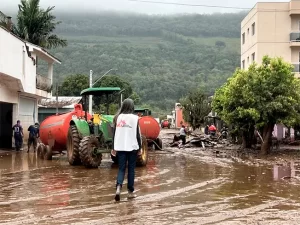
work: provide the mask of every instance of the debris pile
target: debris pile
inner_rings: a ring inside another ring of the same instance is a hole
[[[211,148],[222,147],[226,145],[227,145],[228,147],[229,143],[226,139],[224,139],[220,136],[214,136],[202,134],[197,134],[191,133],[188,138],[185,145],[182,145],[182,142],[179,135],[175,134],[172,142],[170,143],[169,144],[170,147],[189,148],[199,147],[204,149],[207,148]]]

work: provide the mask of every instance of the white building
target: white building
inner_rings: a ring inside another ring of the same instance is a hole
[[[13,147],[12,132],[12,126],[19,120],[20,120],[24,130],[24,139],[26,142],[28,135],[27,128],[38,120],[38,116],[37,103],[39,99],[51,97],[52,82],[53,74],[53,64],[60,61],[40,47],[27,42],[14,35],[6,28],[0,27],[0,148],[9,148]],[[48,74],[37,74],[37,67],[36,65],[37,59],[45,61],[48,65]]]

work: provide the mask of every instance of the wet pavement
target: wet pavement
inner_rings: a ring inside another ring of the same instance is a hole
[[[264,224],[300,224],[300,182],[298,178],[299,163],[294,161],[284,165],[268,165],[262,166],[249,164],[226,157],[213,157],[200,150],[190,149],[173,149],[174,153],[161,151],[150,154],[148,165],[143,168],[137,168],[135,187],[138,195],[136,199],[127,201],[125,187],[122,193],[121,203],[114,203],[114,188],[117,171],[117,167],[111,163],[109,156],[105,157],[99,169],[88,170],[83,167],[72,167],[67,164],[66,157],[57,157],[51,161],[40,160],[33,152],[5,153],[0,153],[0,224],[152,224]]]

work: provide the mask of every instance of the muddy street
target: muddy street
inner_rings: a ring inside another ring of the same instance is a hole
[[[123,189],[120,203],[115,203],[114,198],[115,189],[114,188],[117,171],[117,166],[113,165],[109,157],[105,157],[99,169],[88,170],[83,167],[70,167],[65,156],[55,158],[51,161],[42,161],[33,152],[29,153],[2,152],[0,156],[0,224],[192,224],[299,224],[300,218],[300,181],[295,177],[297,162],[293,162],[287,166],[270,165],[262,166],[240,162],[230,158],[214,157],[198,149],[175,149],[171,151],[150,152],[148,166],[136,169],[136,190],[138,195],[136,199],[127,201],[126,197],[127,189]]]

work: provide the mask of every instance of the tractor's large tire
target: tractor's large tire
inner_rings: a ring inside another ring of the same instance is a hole
[[[114,157],[111,153],[110,156],[111,154],[111,158],[114,164],[118,164],[118,159],[117,155],[115,156]]]
[[[138,167],[142,167],[147,165],[148,159],[148,148],[147,139],[144,137],[142,137],[142,154],[137,156],[136,166]]]
[[[156,143],[155,147],[156,146],[155,150],[162,150],[163,145],[162,140],[161,138],[157,138],[155,142]]]
[[[46,145],[44,148],[44,159],[47,160],[52,160],[52,150],[49,145]]]
[[[79,152],[81,161],[83,165],[87,168],[98,168],[98,166],[100,166],[102,158],[102,154],[96,154],[94,151],[95,148],[99,148],[100,145],[98,139],[94,136],[86,136],[81,140],[80,145]]]
[[[67,142],[67,155],[69,163],[69,164],[73,166],[77,165],[81,165],[81,163],[79,151],[80,139],[78,131],[76,126],[75,125],[71,125],[68,131]]]

